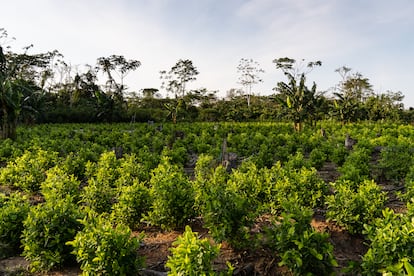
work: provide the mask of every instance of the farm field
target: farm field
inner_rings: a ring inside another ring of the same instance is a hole
[[[15,142],[9,139],[0,141],[0,275],[76,275],[81,273],[117,275],[159,275],[172,274],[197,275],[212,273],[227,275],[374,275],[380,273],[411,274],[414,254],[414,206],[412,202],[414,191],[414,126],[391,123],[364,123],[342,125],[328,120],[298,132],[288,123],[264,123],[94,124],[47,124],[18,129]]]

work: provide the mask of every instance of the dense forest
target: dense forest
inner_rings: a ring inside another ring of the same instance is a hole
[[[344,123],[368,120],[376,121],[383,120],[399,121],[409,123],[414,119],[412,109],[405,109],[402,101],[404,97],[401,92],[388,91],[379,95],[374,92],[369,79],[345,66],[338,68],[337,73],[341,76],[341,80],[330,93],[318,90],[316,82],[310,85],[307,81],[307,74],[317,67],[323,65],[321,61],[307,62],[290,58],[278,58],[274,60],[275,69],[283,72],[286,78],[275,82],[274,93],[268,96],[259,96],[252,93],[252,87],[261,81],[260,75],[263,71],[258,63],[251,59],[242,59],[236,69],[239,74],[239,89],[231,89],[224,98],[219,98],[216,91],[211,91],[206,88],[191,90],[186,89],[188,83],[195,80],[199,72],[191,60],[181,59],[168,70],[160,70],[160,88],[146,88],[139,91],[130,91],[124,81],[126,75],[142,66],[139,60],[129,60],[120,54],[97,58],[96,64],[81,67],[70,65],[57,50],[39,54],[30,54],[32,46],[24,48],[23,53],[17,53],[11,50],[7,31],[0,28],[0,85],[2,138],[14,138],[17,124],[50,123],[138,122],[153,121],[157,122],[230,121],[294,121],[296,129],[301,129],[304,124],[313,124],[320,120],[336,120]]]

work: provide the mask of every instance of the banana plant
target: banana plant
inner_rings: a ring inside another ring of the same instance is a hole
[[[285,73],[289,79],[288,83],[283,82],[279,82],[276,88],[282,95],[277,98],[280,104],[287,109],[288,115],[294,122],[294,127],[296,131],[301,131],[303,128],[303,124],[306,120],[310,119],[310,111],[314,108],[314,104],[316,101],[316,84],[314,84],[310,90],[305,84],[306,78],[303,73],[300,78],[298,83],[296,78],[290,73]]]
[[[177,116],[179,112],[183,105],[185,105],[184,101],[183,99],[179,99],[171,103],[168,103],[164,104],[164,106],[168,112],[168,113],[167,117],[171,117],[172,121],[174,125],[177,123]]]
[[[11,79],[8,75],[7,68],[7,64],[5,56],[4,56],[2,47],[0,45],[0,88],[1,128],[1,138],[4,139],[8,138],[15,139],[16,135],[17,120],[21,110],[21,106],[22,92],[21,87],[16,80]]]

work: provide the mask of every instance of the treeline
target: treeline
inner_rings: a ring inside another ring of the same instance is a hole
[[[194,81],[199,73],[191,60],[180,60],[169,70],[160,70],[162,84],[160,89],[167,91],[167,96],[162,96],[158,88],[147,88],[137,92],[130,92],[123,79],[131,72],[138,69],[142,63],[136,60],[129,60],[119,55],[98,58],[95,65],[73,66],[64,61],[63,56],[57,51],[40,54],[29,54],[30,47],[25,48],[24,53],[14,53],[7,48],[3,50],[1,43],[7,36],[7,32],[0,28],[0,64],[1,129],[3,138],[14,138],[16,125],[20,123],[62,123],[131,122],[224,121],[293,121],[297,130],[301,129],[305,123],[312,124],[319,120],[333,119],[344,123],[365,120],[397,120],[411,123],[414,119],[413,109],[406,110],[402,104],[403,96],[401,92],[374,93],[368,79],[346,67],[342,67],[337,70],[342,79],[329,94],[318,91],[315,83],[309,85],[306,81],[307,74],[315,68],[323,64],[319,61],[307,63],[288,58],[280,58],[273,61],[277,70],[281,70],[287,79],[277,83],[272,96],[258,96],[252,93],[252,87],[261,81],[260,74],[264,72],[256,61],[242,58],[237,69],[240,75],[239,83],[244,89],[231,89],[225,98],[218,98],[217,91],[210,91],[205,88],[194,90],[185,89],[188,82]]]

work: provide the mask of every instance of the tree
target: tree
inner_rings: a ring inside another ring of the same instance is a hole
[[[397,92],[387,91],[386,93],[376,94],[369,96],[365,103],[365,105],[368,115],[368,119],[373,121],[384,120],[391,120],[395,121],[400,119],[400,115],[404,108],[402,101],[404,97],[401,92]]]
[[[244,91],[246,96],[248,107],[250,107],[251,98],[252,92],[252,87],[253,85],[263,81],[259,76],[259,74],[264,73],[264,70],[259,68],[259,63],[255,61],[252,59],[248,59],[242,58],[239,63],[237,67],[238,73],[240,74],[239,79],[239,83],[244,87],[245,91]]]
[[[172,92],[176,98],[180,97],[184,97],[186,92],[186,84],[190,81],[194,81],[199,73],[197,69],[193,64],[191,60],[184,60],[180,59],[168,72],[164,70],[160,71],[161,77],[163,81],[162,86],[164,88],[169,92]]]
[[[25,51],[22,55],[10,52],[4,52],[2,46],[0,46],[0,106],[1,112],[0,116],[1,124],[1,138],[5,139],[8,138],[15,139],[18,120],[22,110],[36,112],[40,109],[39,100],[43,93],[42,87],[49,75],[47,68],[54,57],[60,54],[56,51],[40,54],[29,55],[27,52],[32,46],[24,47]],[[0,28],[0,40],[7,37],[7,32]]]
[[[103,116],[107,120],[113,121],[115,119],[119,119],[123,110],[126,108],[124,97],[124,91],[127,89],[124,85],[124,78],[132,71],[136,70],[141,64],[141,62],[137,60],[126,60],[122,55],[112,55],[108,57],[101,57],[97,59],[97,63],[96,70],[101,70],[107,76],[106,87],[106,91],[94,91],[98,102],[98,107],[101,107],[105,109],[99,111],[98,116]],[[115,79],[114,74],[118,76],[118,80]],[[117,118],[114,118],[116,114]]]
[[[287,111],[289,118],[293,120],[295,130],[298,131],[302,130],[304,121],[308,120],[311,122],[317,118],[312,114],[316,113],[316,106],[321,104],[322,100],[321,99],[322,95],[317,93],[315,82],[310,90],[305,84],[306,80],[306,74],[310,72],[315,66],[321,66],[321,61],[309,62],[304,71],[303,61],[298,65],[295,60],[286,57],[284,58],[280,58],[273,61],[276,65],[276,68],[282,70],[289,80],[288,83],[282,82],[278,82],[277,85],[274,89],[280,93],[276,98]]]
[[[364,104],[368,97],[372,95],[373,90],[368,78],[364,78],[361,73],[351,73],[353,69],[343,66],[334,71],[339,73],[342,79],[339,83],[336,88],[336,92],[332,93],[337,97],[334,101],[334,113],[343,123],[355,121],[364,118]]]
[[[291,77],[297,80],[301,78],[302,75],[306,75],[312,71],[316,66],[321,66],[322,62],[321,61],[317,61],[309,62],[305,65],[305,60],[303,59],[299,62],[298,63],[295,59],[287,58],[289,57],[284,57],[282,58],[275,59],[274,58],[273,63],[275,63],[276,69],[280,69],[285,75],[289,74]]]
[[[135,71],[140,65],[141,67],[141,62],[137,60],[126,60],[124,56],[120,55],[112,55],[108,57],[101,57],[97,59],[97,70],[102,70],[107,76],[107,81],[106,83],[108,91],[114,94],[115,98],[120,102],[124,101],[123,100],[123,93],[126,89],[123,82],[124,78],[132,71]],[[119,78],[119,81],[116,81],[113,75],[114,72]]]

